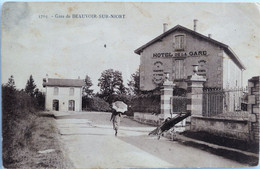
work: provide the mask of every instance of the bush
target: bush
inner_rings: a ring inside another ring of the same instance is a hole
[[[133,97],[131,102],[132,110],[135,112],[140,112],[149,113],[160,114],[160,94],[143,94],[139,96],[135,96],[134,99]]]
[[[27,127],[33,122],[36,117],[37,106],[37,102],[35,98],[31,97],[23,91],[19,91],[14,88],[6,86],[2,86],[2,123],[3,147],[3,162],[5,166],[9,164],[17,161],[17,152],[16,154],[17,149],[22,149],[26,148],[26,137],[29,137],[28,132],[30,129]]]
[[[128,105],[132,103],[131,102],[132,97],[131,96],[122,94],[120,95],[118,95],[114,94],[110,96],[109,99],[109,103],[111,104],[116,101],[122,101]]]
[[[83,100],[83,106],[84,106],[83,110],[93,111],[97,111],[108,112],[112,110],[109,104],[109,103],[106,102],[102,99],[98,97],[88,98],[89,97],[84,97]]]

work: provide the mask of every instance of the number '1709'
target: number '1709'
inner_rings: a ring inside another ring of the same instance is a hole
[[[39,18],[42,19],[47,19],[49,17],[46,15],[39,15]]]

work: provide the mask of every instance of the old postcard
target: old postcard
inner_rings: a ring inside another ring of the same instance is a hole
[[[260,4],[255,3],[141,2],[5,2],[2,7],[1,30],[2,28],[1,53],[3,148],[3,166],[7,168],[194,168],[249,167],[258,165],[259,157],[260,65]]]

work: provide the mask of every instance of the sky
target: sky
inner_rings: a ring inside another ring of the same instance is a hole
[[[2,10],[2,25],[1,68],[2,84],[7,82],[9,77],[13,74],[17,89],[24,88],[30,75],[32,75],[38,88],[43,90],[42,83],[42,79],[48,74],[48,78],[84,79],[86,75],[90,76],[95,92],[99,91],[98,85],[98,79],[103,71],[110,68],[121,71],[123,76],[124,83],[126,84],[132,74],[138,69],[140,62],[140,56],[134,53],[134,50],[161,34],[163,31],[163,23],[167,23],[169,29],[179,24],[193,30],[193,19],[198,19],[197,28],[197,32],[205,35],[212,34],[212,38],[228,45],[235,52],[247,69],[244,72],[244,85],[248,84],[246,80],[254,76],[260,75],[260,3],[204,3],[192,2],[188,3],[160,2],[82,2],[78,3],[60,2],[46,2],[42,3],[38,2],[18,3],[10,2],[4,4]],[[98,18],[72,18],[73,14],[95,14]],[[112,15],[125,15],[125,18],[99,18],[99,15]],[[67,15],[71,17],[66,19]]]

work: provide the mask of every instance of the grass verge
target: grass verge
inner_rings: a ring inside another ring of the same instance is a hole
[[[5,138],[3,140],[3,145],[8,145],[8,147],[3,146],[3,163],[5,168],[74,168],[72,164],[66,156],[64,155],[63,148],[60,141],[60,136],[56,127],[55,121],[53,117],[43,112],[38,113],[30,115],[25,119],[14,123],[17,129],[16,132],[12,132],[11,139]]]

